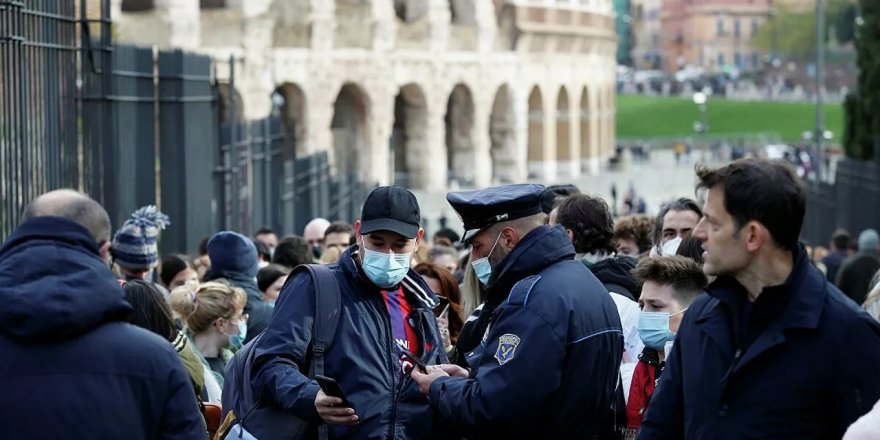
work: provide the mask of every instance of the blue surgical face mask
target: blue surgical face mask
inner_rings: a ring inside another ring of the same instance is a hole
[[[274,298],[273,300],[269,300],[267,303],[270,307],[274,309],[276,304],[276,300]]]
[[[237,349],[241,348],[243,344],[247,334],[247,324],[243,319],[238,322],[238,334],[230,336],[230,345],[233,349]]]
[[[492,268],[489,259],[497,245],[500,239],[501,234],[500,232],[493,246],[485,257],[476,260],[471,263],[475,271],[475,273],[478,279],[483,285],[487,285],[492,273]]]
[[[670,317],[683,313],[687,308],[675,314],[671,315],[667,312],[655,312],[641,311],[638,323],[638,330],[640,338],[646,346],[656,350],[663,350],[668,342],[674,340],[676,334],[669,330],[669,323]]]
[[[396,286],[402,281],[409,271],[411,258],[412,253],[385,253],[371,250],[361,245],[363,253],[362,267],[367,277],[377,286],[381,288],[386,289]]]

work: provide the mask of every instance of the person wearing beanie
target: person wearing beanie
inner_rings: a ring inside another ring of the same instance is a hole
[[[111,246],[111,253],[114,263],[118,268],[121,275],[126,281],[138,279],[149,280],[151,272],[157,265],[158,259],[157,237],[160,231],[170,224],[168,216],[162,213],[154,205],[148,205],[137,210],[132,215],[114,235]]]
[[[880,240],[877,231],[868,228],[860,234],[858,240],[858,253],[843,262],[837,274],[835,283],[841,291],[859,305],[864,303],[868,293],[871,279],[880,268],[880,256],[878,244]]]
[[[248,297],[243,312],[249,316],[245,344],[258,335],[267,327],[272,316],[272,308],[264,302],[256,281],[256,277],[259,267],[259,260],[257,250],[252,240],[244,235],[230,231],[221,231],[212,236],[207,244],[207,253],[212,265],[205,275],[205,281],[224,279],[234,286],[243,289]]]

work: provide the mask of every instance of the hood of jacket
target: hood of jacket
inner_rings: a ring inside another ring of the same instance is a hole
[[[617,256],[612,258],[608,258],[592,264],[586,264],[600,282],[604,285],[618,285],[628,289],[631,294],[637,298],[639,295],[640,287],[630,271],[636,267],[639,261],[634,258],[625,256]],[[618,294],[623,292],[614,292]]]
[[[17,339],[50,341],[70,339],[110,321],[124,320],[133,309],[124,298],[123,291],[106,262],[101,259],[97,243],[86,229],[70,220],[54,217],[37,217],[27,221],[11,234],[0,250],[0,331]]]

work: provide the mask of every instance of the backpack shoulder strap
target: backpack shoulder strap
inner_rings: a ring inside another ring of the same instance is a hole
[[[316,264],[306,264],[298,267],[295,271],[308,271],[313,281],[315,298],[315,317],[311,345],[312,361],[309,370],[309,376],[324,375],[324,354],[334,339],[341,311],[341,294],[336,276],[331,272],[327,266]]]

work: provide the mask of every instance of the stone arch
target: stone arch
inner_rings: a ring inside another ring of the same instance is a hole
[[[544,147],[544,110],[542,93],[540,89],[537,85],[532,88],[528,102],[528,145],[527,156],[529,173],[529,177],[541,177],[543,165]]]
[[[288,152],[295,152],[296,156],[302,156],[308,153],[308,149],[306,145],[307,133],[307,102],[304,91],[298,85],[291,83],[285,83],[278,87],[275,92],[280,102],[272,102],[276,105],[280,105],[280,114],[286,135],[286,148]],[[273,101],[276,101],[276,96],[273,95]]]
[[[489,130],[491,146],[490,153],[492,168],[492,175],[494,180],[503,183],[513,183],[516,179],[517,174],[516,157],[516,145],[515,122],[513,107],[513,95],[507,84],[501,86],[495,94],[490,119]]]
[[[372,47],[372,35],[374,22],[372,8],[372,0],[335,0],[335,8],[336,28],[334,36],[334,46],[341,48],[359,48],[368,49]]]
[[[475,0],[448,0],[450,16],[450,20],[448,50],[454,50],[469,51],[476,50],[477,46],[477,14]]]
[[[569,94],[566,88],[562,86],[559,91],[557,96],[556,117],[556,136],[557,158],[563,166],[559,169],[565,169],[575,157],[572,152],[571,125],[571,118]]]
[[[370,108],[369,99],[363,88],[359,85],[352,83],[346,83],[341,88],[334,102],[334,112],[331,124],[331,130],[333,139],[332,162],[334,171],[341,175],[355,175],[356,180],[360,180],[361,175],[365,174],[362,169],[362,165],[369,154],[370,150],[368,125]]]
[[[397,49],[426,50],[430,47],[431,32],[429,20],[430,0],[394,0],[394,7],[398,22],[397,35],[395,41]]]
[[[421,189],[425,186],[430,163],[427,163],[428,153],[427,130],[428,116],[427,101],[422,87],[411,82],[401,88],[395,99],[394,110],[394,123],[390,140],[391,160],[394,179],[394,183],[400,186]]]
[[[310,0],[274,0],[272,4],[268,9],[272,16],[273,29],[272,30],[272,47],[310,47],[310,25],[309,18],[311,14]]]
[[[229,83],[217,83],[218,102],[220,121],[225,122],[236,121],[240,122],[244,120],[244,111],[245,107],[240,91],[231,87]]]
[[[469,185],[474,184],[475,172],[474,162],[475,164],[473,129],[475,116],[473,95],[468,87],[463,84],[458,84],[453,89],[448,99],[445,119],[448,177],[449,181],[457,180],[460,184]]]
[[[586,172],[591,172],[588,163],[595,158],[592,148],[592,142],[590,137],[592,133],[590,119],[591,115],[589,97],[589,92],[588,87],[584,86],[581,94],[579,106],[580,142],[580,149],[582,156],[582,170]]]

